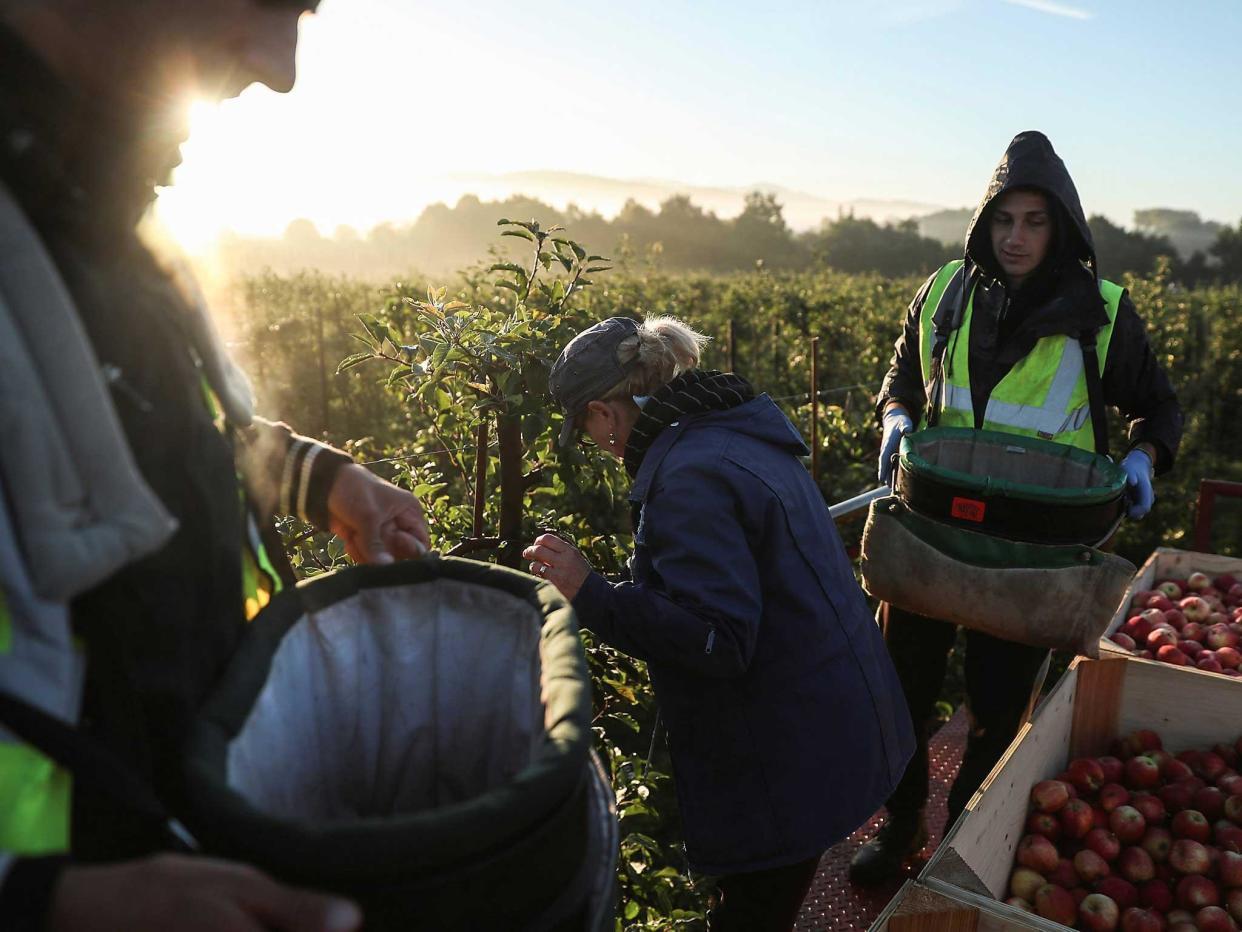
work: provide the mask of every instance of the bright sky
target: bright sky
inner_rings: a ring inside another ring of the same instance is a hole
[[[285,98],[258,87],[219,107],[199,105],[177,185],[160,197],[167,225],[192,249],[225,227],[252,234],[278,233],[294,217],[310,217],[328,234],[339,222],[365,229],[383,220],[410,221],[432,200],[454,201],[463,189],[451,175],[555,169],[618,178],[657,178],[697,185],[777,184],[832,199],[883,198],[962,206],[976,202],[997,159],[1014,133],[1030,128],[1045,130],[1071,169],[1088,213],[1101,212],[1129,226],[1134,208],[1158,206],[1194,209],[1206,218],[1235,224],[1242,215],[1242,120],[1238,119],[1242,6],[1237,0],[883,0],[866,3],[838,0],[633,0],[624,6],[581,0],[455,0],[323,0],[319,14],[303,22],[298,86]]]

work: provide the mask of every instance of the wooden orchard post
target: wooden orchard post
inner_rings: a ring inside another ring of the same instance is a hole
[[[819,410],[818,371],[818,351],[819,337],[812,337],[810,358],[811,372],[810,382],[811,402],[811,472],[813,480],[818,482],[819,472],[818,416]]]

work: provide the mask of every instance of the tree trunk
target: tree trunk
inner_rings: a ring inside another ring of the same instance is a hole
[[[497,421],[497,436],[499,448],[501,498],[499,522],[499,537],[506,542],[499,559],[505,565],[517,567],[520,561],[523,507],[525,492],[521,415],[499,415]]]

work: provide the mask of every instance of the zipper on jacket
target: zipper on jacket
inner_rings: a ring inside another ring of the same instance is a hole
[[[710,655],[713,651],[716,632],[714,628],[710,628],[705,647],[705,654]]]

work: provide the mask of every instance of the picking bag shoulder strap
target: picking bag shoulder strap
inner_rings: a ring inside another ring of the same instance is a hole
[[[967,264],[963,263],[954,274],[943,291],[933,317],[933,335],[932,355],[929,365],[930,379],[925,387],[926,401],[926,420],[929,427],[934,427],[938,422],[944,378],[943,361],[951,334],[962,326],[965,308],[965,297],[968,292],[967,278],[973,279],[972,273],[967,271]]]
[[[1084,374],[1087,386],[1088,398],[1094,438],[1095,452],[1100,456],[1109,456],[1109,442],[1102,382],[1097,349],[1097,339],[1098,329],[1081,332],[1078,338],[1083,354]]]

